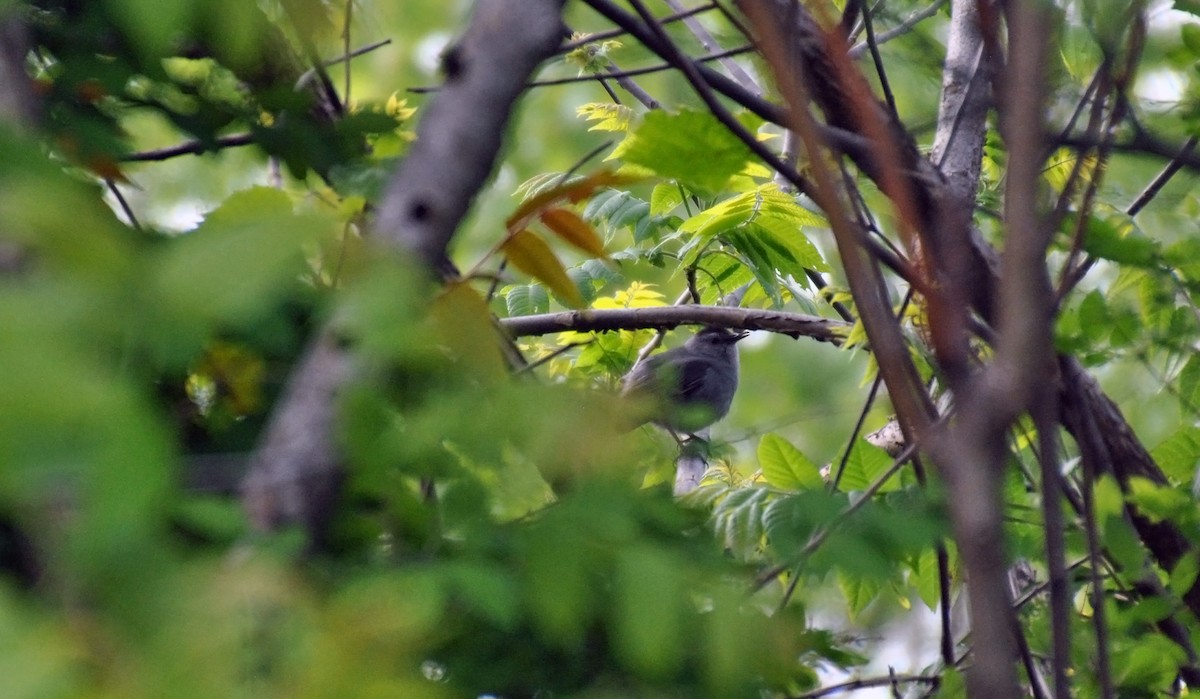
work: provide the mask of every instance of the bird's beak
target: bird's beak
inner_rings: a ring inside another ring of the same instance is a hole
[[[750,331],[743,330],[731,338],[730,342],[735,343],[747,337],[751,334]]]

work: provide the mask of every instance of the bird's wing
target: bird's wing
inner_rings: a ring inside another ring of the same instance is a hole
[[[673,377],[675,382],[675,397],[680,402],[689,402],[695,400],[697,396],[705,387],[714,368],[714,362],[707,358],[690,358],[678,363],[677,376]]]
[[[625,396],[644,394],[650,395],[660,393],[658,387],[661,380],[659,376],[661,360],[659,354],[647,358],[634,367],[622,380],[621,394]]]

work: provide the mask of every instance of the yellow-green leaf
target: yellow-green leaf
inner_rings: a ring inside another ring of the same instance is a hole
[[[776,434],[767,434],[762,437],[759,444],[757,454],[763,474],[769,484],[777,488],[788,490],[804,490],[824,487],[824,483],[817,466],[810,461],[807,457],[788,441]]]
[[[564,301],[573,307],[579,308],[585,305],[579,290],[567,274],[564,267],[547,244],[537,235],[527,230],[521,230],[514,234],[502,245],[501,250],[515,267],[545,284]]]

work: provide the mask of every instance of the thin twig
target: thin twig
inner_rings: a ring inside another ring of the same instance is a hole
[[[752,76],[735,61],[728,57],[723,57],[720,62],[730,76],[748,90],[761,96],[764,92]],[[712,53],[714,48],[720,46],[712,35],[696,17],[689,17],[684,19],[684,23],[706,51]],[[664,0],[668,7],[677,12],[683,11],[683,7],[678,0]]]
[[[566,42],[559,48],[558,53],[567,53],[588,44],[614,38],[628,33],[624,28],[610,30],[588,34],[584,37]],[[660,21],[664,23],[672,23],[713,9],[718,6],[714,3],[708,3],[701,6],[663,17]]]
[[[1101,474],[1111,472],[1109,465],[1101,461],[1105,452],[1094,417],[1089,412],[1082,415],[1088,431],[1080,445],[1084,472],[1082,512],[1087,542],[1092,592],[1090,598],[1093,614],[1092,618],[1096,637],[1096,666],[1102,697],[1112,699],[1115,695],[1109,653],[1108,631],[1103,580],[1099,571],[1103,558],[1096,515],[1094,485]]]
[[[777,171],[786,176],[802,193],[811,194],[810,186],[799,173],[785,163],[744,127],[714,95],[712,88],[698,69],[697,64],[684,56],[640,0],[629,1],[658,40],[665,59],[680,69],[712,114],[734,135],[740,140],[757,156]]]
[[[1097,87],[1087,133],[1100,143],[1096,148],[1096,164],[1077,213],[1071,247],[1066,260],[1063,264],[1056,296],[1056,305],[1061,304],[1062,300],[1073,285],[1070,281],[1076,277],[1075,269],[1084,242],[1092,204],[1102,176],[1113,133],[1113,126],[1117,117],[1115,110],[1108,120],[1104,120],[1104,109],[1113,86],[1106,76],[1108,66],[1102,65],[1099,71],[1100,77]],[[1048,223],[1052,228],[1056,228],[1066,214],[1077,183],[1082,174],[1087,158],[1088,149],[1077,154],[1069,176],[1063,187]]]
[[[513,373],[517,375],[528,372],[554,359],[571,350],[594,343],[595,339],[589,339],[583,341],[573,342],[556,349],[549,354],[534,361],[520,368]]]
[[[1065,521],[1062,510],[1063,482],[1059,459],[1059,444],[1058,439],[1059,409],[1056,391],[1046,391],[1036,399],[1030,411],[1037,430],[1039,462],[1041,466],[1042,493],[1041,502],[1044,529],[1047,572],[1050,582],[1050,610],[1052,649],[1051,664],[1055,697],[1069,697],[1068,675],[1071,664],[1071,637],[1070,632],[1071,600],[1066,567]]]
[[[867,42],[876,72],[880,82],[880,86],[890,113],[893,117],[898,115],[895,99],[888,80],[882,57],[880,53],[873,26],[871,7],[862,7],[862,19],[867,38]]]
[[[354,1],[346,2],[344,14],[343,39],[343,49],[344,55],[349,56],[351,53],[350,43]],[[344,76],[343,98],[347,104],[351,102],[351,64],[348,60],[344,62]]]
[[[623,75],[614,62],[610,60],[606,66],[608,70],[606,75],[611,75],[616,82],[648,110],[655,110],[660,108],[661,104],[647,92],[630,77]]]
[[[332,67],[374,51],[392,43],[392,39],[389,38],[374,42],[334,58],[325,61],[324,65],[328,67]],[[310,68],[301,75],[296,84],[298,88],[303,87],[316,76],[316,71]]]
[[[882,376],[877,371],[866,399],[852,430],[846,447],[831,480],[830,489],[836,491],[840,483],[846,465],[860,434],[866,418],[873,405],[882,382]],[[902,303],[897,315],[899,319],[903,319],[913,294],[911,286]]]
[[[789,697],[789,699],[817,699],[839,693],[860,689],[888,686],[892,685],[922,683],[936,686],[941,681],[939,677],[929,677],[917,675],[899,675],[889,672],[889,676],[881,677],[854,679]]]
[[[913,12],[897,26],[878,34],[875,41],[876,45],[882,45],[898,37],[908,33],[920,22],[935,15],[938,11],[948,0],[936,0],[935,2],[923,9]],[[849,51],[851,58],[858,58],[869,49],[866,41],[852,47]]]
[[[526,86],[530,88],[557,86],[590,82],[594,80],[611,79],[618,80],[671,70],[675,67],[667,62],[635,69],[619,70],[610,60],[607,71],[562,78],[547,79],[531,81]],[[753,52],[753,47],[746,45],[725,50],[691,59],[700,62],[709,62]],[[407,91],[416,94],[423,94],[437,92],[441,86],[419,86],[407,88]]]
[[[310,36],[303,29],[304,23],[299,15],[299,10],[291,3],[283,3],[283,9],[294,29],[302,50],[316,75],[320,84],[322,93],[332,109],[333,115],[342,116],[345,112],[344,104],[339,96],[331,78]]]
[[[857,441],[862,428],[869,413],[876,399],[878,391],[882,383],[882,377],[877,371],[866,399],[850,434],[850,438],[831,480],[830,485],[831,490],[837,490],[849,458]]]
[[[212,144],[196,140],[190,141],[174,146],[125,155],[119,159],[123,162],[152,162],[163,161],[183,155],[208,153],[230,148],[254,144],[253,135],[249,133],[218,137]]]
[[[1131,217],[1137,216],[1158,194],[1171,178],[1183,168],[1183,159],[1191,155],[1200,141],[1200,137],[1193,136],[1181,146],[1179,153],[1171,161],[1145,188],[1126,209],[1126,213]]]
[[[105,178],[104,181],[107,188],[117,201],[121,209],[134,229],[141,230],[142,228],[127,200],[111,178]]]

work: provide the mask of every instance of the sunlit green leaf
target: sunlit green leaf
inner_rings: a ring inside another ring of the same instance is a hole
[[[672,114],[662,110],[648,112],[641,123],[608,157],[649,168],[660,175],[706,191],[716,191],[744,167],[751,155],[748,147],[731,134],[719,121],[708,112],[684,111]]]
[[[861,440],[854,444],[839,481],[839,488],[846,492],[865,490],[878,480],[892,464],[892,458],[883,450]],[[880,487],[879,492],[891,492],[900,488],[900,481],[897,475],[893,475]]]
[[[757,452],[760,466],[768,483],[774,487],[786,490],[797,490],[823,487],[824,483],[817,467],[794,446],[778,435],[768,434],[761,438]]]

